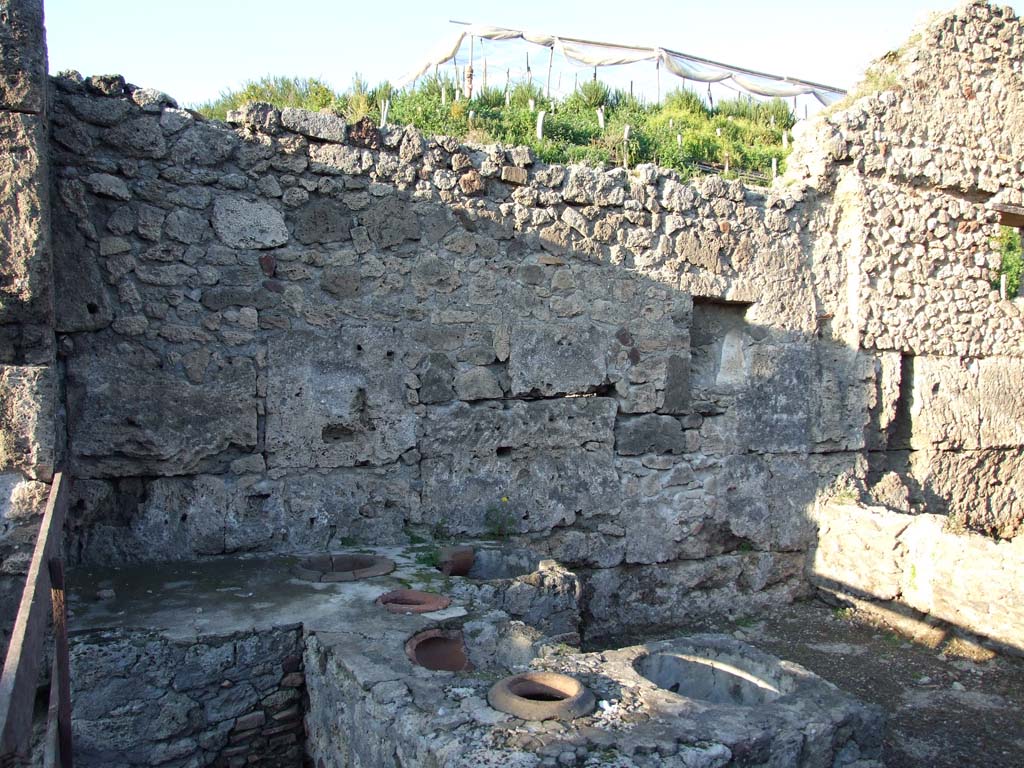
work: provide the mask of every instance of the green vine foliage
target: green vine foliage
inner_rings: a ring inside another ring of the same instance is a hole
[[[479,87],[470,101],[459,93],[460,84],[447,76],[425,77],[412,87],[396,90],[386,82],[373,87],[357,74],[348,89],[338,93],[316,78],[266,77],[222,94],[218,99],[195,108],[212,119],[225,119],[227,112],[249,101],[267,101],[279,107],[301,107],[315,111],[328,110],[354,121],[366,116],[379,121],[385,100],[390,102],[389,124],[412,124],[428,135],[447,135],[474,142],[530,146],[542,161],[596,165],[653,163],[679,171],[685,178],[708,172],[723,171],[727,162],[732,176],[746,171],[768,177],[774,160],[781,174],[788,151],[783,146],[783,132],[794,125],[788,103],[780,99],[762,101],[741,97],[710,106],[699,93],[683,88],[668,93],[660,104],[647,104],[598,80],[588,79],[564,99],[549,100],[537,81]],[[536,136],[537,111],[545,110],[542,139]],[[598,117],[597,108],[604,109],[604,128]],[[623,139],[627,124],[630,138]]]
[[[1014,228],[1002,226],[997,241],[997,248],[1001,255],[1000,277],[1006,276],[1006,295],[1011,298],[1017,296],[1020,288],[1022,267],[1024,263],[1022,256],[1022,245],[1021,230]]]

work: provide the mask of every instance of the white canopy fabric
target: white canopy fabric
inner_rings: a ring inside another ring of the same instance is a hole
[[[429,58],[399,81],[398,87],[404,87],[433,68],[453,59],[467,37],[477,37],[488,40],[521,40],[552,49],[574,62],[586,66],[612,66],[648,61],[658,61],[666,70],[683,79],[712,83],[730,81],[736,88],[752,94],[773,97],[790,97],[810,94],[827,106],[846,94],[841,89],[798,79],[772,75],[714,62],[663,48],[647,48],[589,41],[483,25],[470,25],[458,32],[453,38],[437,48]]]

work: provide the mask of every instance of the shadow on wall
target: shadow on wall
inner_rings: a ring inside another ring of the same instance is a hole
[[[442,538],[509,535],[584,572],[593,635],[703,615],[752,611],[805,594],[804,561],[815,532],[809,513],[820,497],[862,486],[868,447],[896,445],[884,360],[834,340],[826,318],[845,300],[845,263],[815,251],[805,229],[829,201],[769,196],[713,176],[689,187],[651,168],[607,171],[537,165],[524,148],[464,147],[446,138],[427,142],[413,129],[348,128],[333,116],[254,105],[237,118],[240,129],[199,121],[166,100],[108,78],[99,83],[55,80],[53,147],[58,328],[66,373],[69,455],[75,486],[69,551],[79,563],[154,561],[249,551],[300,551],[408,541],[410,534]]]

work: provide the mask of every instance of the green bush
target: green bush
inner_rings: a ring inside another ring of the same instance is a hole
[[[237,91],[222,91],[219,98],[196,106],[196,110],[213,119],[224,120],[228,111],[234,110],[249,102],[269,102],[280,108],[293,107],[316,111],[334,106],[339,96],[326,84],[315,78],[268,76],[256,81],[248,81]]]
[[[582,108],[593,110],[603,106],[608,107],[612,94],[608,86],[599,80],[585,80],[568,99],[566,103],[578,102]]]
[[[503,88],[492,86],[479,89],[474,96],[474,102],[478,108],[486,108],[494,110],[500,109],[505,106],[505,92]]]
[[[1002,226],[997,241],[997,248],[1001,255],[1001,263],[999,274],[1006,277],[1006,295],[1010,298],[1016,297],[1020,288],[1022,267],[1024,263],[1022,256],[1022,247],[1021,230],[1014,228]]]
[[[710,117],[711,110],[701,96],[692,90],[685,88],[679,88],[668,93],[665,97],[662,110],[691,113],[705,118]]]

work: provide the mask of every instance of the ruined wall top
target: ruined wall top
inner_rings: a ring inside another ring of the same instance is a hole
[[[47,75],[47,56],[43,20],[43,0],[0,0],[0,108],[17,112],[40,113],[44,109]]]
[[[949,13],[932,17],[900,49],[887,53],[869,67],[862,82],[843,103],[803,125],[789,164],[791,177],[808,179],[815,187],[829,186],[838,167],[852,165],[863,174],[920,187],[944,189],[980,199],[999,193],[999,201],[1019,205],[1024,182],[1021,159],[1024,154],[1024,29],[1011,9],[994,7],[983,0],[968,0]]]

